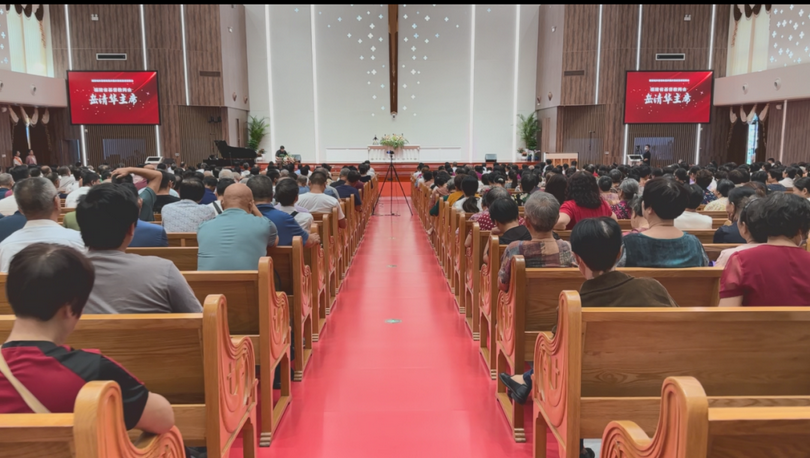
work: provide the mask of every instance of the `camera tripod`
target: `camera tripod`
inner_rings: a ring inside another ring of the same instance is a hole
[[[399,216],[399,214],[395,213],[393,207],[393,199],[394,189],[391,181],[395,178],[400,188],[402,196],[405,201],[411,215],[414,216],[406,196],[394,164],[394,151],[389,151],[385,154],[389,154],[390,160],[389,165],[385,175],[384,180],[380,187],[379,193],[375,202],[372,214],[378,216]],[[381,214],[376,213],[376,209],[382,196],[382,192],[385,188],[387,184],[391,187],[389,196],[389,200],[391,208],[391,213]]]

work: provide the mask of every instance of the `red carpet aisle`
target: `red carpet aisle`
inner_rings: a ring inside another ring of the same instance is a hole
[[[531,455],[531,430],[528,444],[515,444],[494,398],[494,382],[487,377],[482,362],[454,302],[428,241],[416,218],[411,218],[403,201],[399,197],[399,217],[374,216],[337,300],[337,304],[301,383],[293,383],[293,403],[282,422],[270,448],[259,449],[259,457],[288,458],[331,457],[373,458],[486,457],[527,457]],[[379,208],[384,211],[389,208],[387,197]]]

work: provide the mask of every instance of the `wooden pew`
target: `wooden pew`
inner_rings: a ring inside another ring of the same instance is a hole
[[[697,212],[703,215],[711,216],[713,219],[717,218],[721,218],[728,219],[728,214],[725,210],[719,211],[710,211],[700,210]]]
[[[652,438],[635,422],[627,420],[613,421],[606,428],[602,436],[602,458],[694,458],[725,457],[745,458],[810,456],[810,407],[709,407],[710,400],[699,381],[693,377],[668,377],[663,384],[657,427]]]
[[[668,376],[693,376],[700,380],[709,397],[709,407],[810,406],[810,364],[805,343],[810,336],[810,307],[671,308],[582,308],[577,291],[566,291],[560,294],[560,309],[556,336],[546,332],[539,334],[534,351],[535,372],[532,396],[534,400],[535,457],[545,457],[547,428],[558,438],[560,457],[579,457],[579,438],[600,437],[611,420],[632,419],[648,434],[655,430],[659,414],[661,384]]]
[[[31,458],[35,457],[66,458],[78,457],[87,458],[158,458],[181,457],[185,454],[183,440],[178,429],[174,427],[164,434],[158,435],[143,434],[136,446],[130,440],[124,423],[121,391],[117,383],[112,381],[94,381],[86,384],[80,391],[76,399],[73,413],[31,414],[0,414],[0,458]]]
[[[143,256],[155,256],[172,261],[179,270],[184,271],[197,271],[198,247],[194,246],[190,246],[182,247],[178,246],[176,247],[159,247],[155,248],[149,247],[131,247],[126,249],[126,253],[137,254]]]
[[[489,240],[490,251],[488,262],[480,267],[479,282],[480,291],[478,304],[479,314],[479,350],[486,364],[491,379],[496,379],[497,373],[497,343],[498,297],[499,293],[498,280],[498,273],[500,269],[500,262],[507,245],[499,245],[498,236],[490,235]]]
[[[720,218],[712,218],[712,229],[716,230],[721,227],[727,224],[729,220],[725,217]],[[621,219],[617,221],[622,231],[627,231],[632,230],[631,220],[627,219]]]
[[[691,234],[697,237],[702,244],[709,244],[713,243],[714,235],[717,230],[714,229],[710,230],[690,230],[682,231]],[[560,231],[555,231],[562,240],[568,241],[570,240],[571,230],[558,230]]]
[[[498,301],[497,344],[497,373],[523,373],[525,361],[531,361],[536,337],[541,331],[550,331],[557,322],[558,297],[562,290],[579,290],[585,279],[577,268],[526,268],[524,256],[513,256],[509,292],[499,292]],[[719,302],[719,286],[722,268],[661,269],[643,268],[622,268],[618,270],[632,276],[654,278],[663,284],[679,306],[717,306]],[[513,403],[507,395],[506,387],[498,380],[496,395],[503,410],[513,427],[515,441],[525,442],[523,427],[523,406]]]
[[[291,402],[290,377],[291,366],[290,357],[291,340],[290,331],[290,309],[287,295],[283,292],[276,292],[273,276],[275,259],[264,257],[259,260],[258,271],[187,271],[181,272],[201,304],[212,294],[222,294],[229,300],[228,317],[231,333],[237,336],[245,336],[251,339],[256,353],[255,360],[259,361],[261,398],[260,411],[262,420],[260,442],[260,446],[268,446],[284,412]],[[274,401],[272,386],[275,378],[275,369],[281,365],[281,390],[279,399]]]
[[[310,267],[305,265],[302,238],[295,236],[291,247],[273,247],[267,249],[267,255],[272,257],[275,270],[280,277],[283,291],[288,295],[288,300],[292,304],[291,311],[293,322],[294,336],[293,340],[295,357],[294,362],[294,381],[301,381],[313,349],[313,333],[318,326],[312,312],[313,303],[311,283],[314,281]]]
[[[335,300],[336,292],[335,280],[336,272],[336,256],[334,246],[334,238],[332,235],[334,221],[331,213],[312,213],[314,219],[317,223],[317,228],[321,241],[322,247],[318,255],[323,257],[322,264],[323,280],[322,280],[325,298],[324,311],[324,316],[318,315],[322,318],[331,313],[331,308]],[[320,277],[317,281],[321,282]],[[319,311],[321,306],[319,303]]]
[[[738,247],[740,244],[724,244],[704,243],[703,246],[704,250],[708,256],[711,261],[717,261],[718,258],[721,252],[726,249]]]
[[[465,257],[465,268],[463,272],[463,284],[462,293],[465,306],[465,316],[467,325],[471,332],[474,341],[479,341],[480,337],[480,318],[479,307],[480,285],[480,270],[483,263],[484,250],[490,235],[490,231],[481,231],[479,224],[476,222],[471,223],[472,231],[472,244],[469,250],[465,250],[467,254]]]
[[[154,392],[163,395],[172,403],[176,424],[187,446],[207,446],[208,457],[217,458],[228,457],[230,449],[237,437],[242,436],[245,457],[255,457],[256,390],[254,350],[252,341],[246,337],[231,339],[225,295],[211,295],[205,299],[203,314],[83,315],[66,343],[75,348],[95,349],[118,362]],[[7,338],[15,319],[13,315],[0,316],[0,340]]]
[[[282,415],[291,401],[291,394],[289,385],[291,364],[289,351],[291,342],[289,320],[290,313],[287,296],[284,292],[276,292],[273,277],[273,259],[264,257],[259,260],[258,271],[187,271],[181,272],[199,301],[203,304],[210,295],[223,294],[230,300],[231,306],[227,308],[230,331],[236,336],[246,336],[251,338],[260,368],[261,386],[261,402],[262,428],[260,445],[268,446]],[[0,274],[0,314],[13,314],[5,292],[7,274]],[[280,398],[274,402],[272,389],[275,370],[280,364],[282,373]],[[196,255],[196,247],[179,248],[159,248],[153,250],[194,250]],[[158,257],[165,253],[157,252]]]
[[[197,234],[194,232],[186,232],[182,233],[178,232],[167,232],[168,243],[170,247],[198,247]]]
[[[304,247],[304,264],[310,267],[311,273],[311,298],[312,304],[315,309],[312,318],[312,337],[314,342],[318,341],[322,333],[326,323],[327,312],[330,306],[330,295],[327,286],[328,274],[327,272],[328,266],[324,248],[319,244],[308,247]],[[320,224],[314,222],[310,230],[312,234],[320,234]]]

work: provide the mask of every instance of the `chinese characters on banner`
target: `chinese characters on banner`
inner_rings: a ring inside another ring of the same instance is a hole
[[[691,101],[691,97],[687,91],[689,89],[682,87],[671,87],[667,88],[651,87],[645,98],[644,103],[647,104],[660,104],[664,103],[669,104],[671,103],[676,104],[682,103],[687,104]]]
[[[625,99],[625,124],[660,123],[709,123],[711,118],[713,83],[713,73],[709,71],[628,71],[627,75]]]
[[[126,105],[124,104],[135,105],[138,101],[137,95],[133,93],[131,88],[114,88],[94,87],[93,92],[90,96],[89,101],[90,106],[99,104],[104,105],[110,104],[111,105]]]
[[[68,92],[71,123],[87,125],[160,125],[160,107],[158,97],[158,76],[156,71],[68,71]]]

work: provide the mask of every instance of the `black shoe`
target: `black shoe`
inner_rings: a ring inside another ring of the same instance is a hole
[[[530,394],[530,390],[528,386],[524,384],[520,384],[511,379],[511,375],[504,373],[500,373],[499,376],[500,381],[504,384],[511,393],[511,399],[520,404],[525,404]]]
[[[580,458],[595,458],[595,453],[592,449],[588,448],[586,448],[580,452]]]

